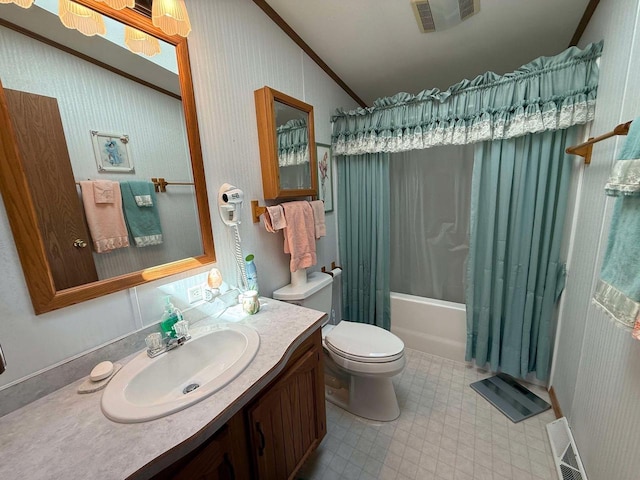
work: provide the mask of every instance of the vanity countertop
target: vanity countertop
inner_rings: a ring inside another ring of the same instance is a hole
[[[84,378],[0,418],[0,478],[7,479],[22,478],[35,479],[123,479],[133,474],[148,463],[189,439],[211,434],[223,425],[281,371],[291,353],[320,326],[324,313],[269,299],[263,299],[261,311],[238,322],[255,328],[260,336],[260,346],[254,360],[239,376],[219,391],[192,406],[168,416],[144,423],[122,424],[110,421],[103,415],[100,405],[102,391],[90,394],[77,394],[76,390]],[[163,458],[162,466],[168,465],[182,455],[177,448]],[[203,320],[196,327],[212,325],[220,322]],[[132,355],[120,362],[125,363],[136,355]]]

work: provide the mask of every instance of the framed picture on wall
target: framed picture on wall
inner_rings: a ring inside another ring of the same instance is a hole
[[[318,183],[318,198],[324,201],[325,212],[329,212],[333,211],[333,183],[331,150],[331,146],[326,144],[316,143],[317,153]]]
[[[91,134],[93,146],[98,172],[109,172],[134,173],[134,166],[128,148],[129,140],[129,136],[125,134],[107,133],[91,130]]]

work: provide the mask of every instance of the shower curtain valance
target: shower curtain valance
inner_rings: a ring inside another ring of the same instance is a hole
[[[456,145],[510,138],[543,131],[563,129],[592,120],[594,116],[599,70],[596,61],[601,55],[603,42],[588,45],[583,51],[573,46],[555,57],[541,57],[511,73],[500,76],[490,71],[470,81],[464,80],[443,92],[437,89],[425,90],[416,95],[402,93],[376,100],[373,107],[348,111],[339,110],[332,118],[333,126],[332,143],[334,155],[354,155],[379,152],[398,152],[452,144]]]
[[[302,119],[293,119],[282,125],[277,128],[277,137],[279,166],[288,166],[309,163],[308,134],[308,129],[306,121]]]

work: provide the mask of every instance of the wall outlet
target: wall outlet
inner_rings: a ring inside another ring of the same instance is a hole
[[[201,285],[196,285],[198,286],[191,287],[187,290],[188,300],[189,304],[193,304],[199,302],[203,300],[203,290]]]

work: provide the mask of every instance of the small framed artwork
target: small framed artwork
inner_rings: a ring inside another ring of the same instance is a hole
[[[318,195],[319,199],[324,201],[325,212],[329,212],[333,211],[333,183],[331,149],[331,145],[316,143],[317,153],[318,183]]]
[[[129,136],[124,134],[107,133],[91,130],[91,134],[93,146],[98,172],[111,172],[134,173],[134,166],[128,148],[129,140]]]

